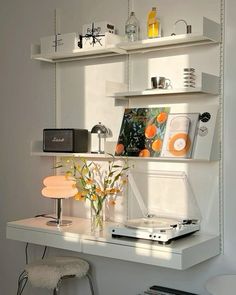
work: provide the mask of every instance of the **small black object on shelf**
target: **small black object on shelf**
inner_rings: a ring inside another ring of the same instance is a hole
[[[169,288],[161,286],[153,285],[148,290],[144,292],[144,294],[161,295],[199,295],[195,293],[192,293],[180,290]]]
[[[187,24],[187,23],[184,19],[180,19],[176,21],[174,25],[174,31],[171,35],[171,36],[175,36],[176,34],[176,26],[177,24],[182,22],[183,23],[185,24],[186,28],[186,34],[191,34],[192,32],[192,26]]]

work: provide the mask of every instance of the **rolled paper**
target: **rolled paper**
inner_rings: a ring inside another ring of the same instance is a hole
[[[54,176],[50,176],[46,177],[43,181],[43,184],[47,187],[54,187],[52,186],[61,187],[71,187],[75,185],[76,184],[75,180],[71,177],[67,177],[63,175],[58,175]]]

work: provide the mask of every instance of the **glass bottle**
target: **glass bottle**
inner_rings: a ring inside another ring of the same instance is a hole
[[[138,19],[136,17],[134,12],[132,11],[125,25],[125,30],[126,40],[130,42],[133,42],[139,40],[139,29],[140,31],[139,23]]]
[[[161,26],[160,21],[157,17],[157,11],[156,7],[152,7],[152,10],[149,12],[147,22],[147,32],[148,38],[154,38],[161,37]]]

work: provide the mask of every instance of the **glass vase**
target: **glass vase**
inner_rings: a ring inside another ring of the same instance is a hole
[[[91,232],[92,234],[97,235],[103,231],[104,221],[103,209],[98,210],[94,209],[91,205]]]

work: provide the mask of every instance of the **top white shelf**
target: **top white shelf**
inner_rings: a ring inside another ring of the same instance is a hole
[[[32,59],[42,61],[54,63],[59,62],[63,62],[77,60],[88,59],[92,59],[102,57],[114,56],[119,55],[126,54],[125,50],[121,49],[114,45],[104,48],[79,49],[75,50],[72,52],[56,53],[50,54],[41,54],[40,51],[40,45],[32,45],[31,48],[31,57]]]
[[[31,50],[31,58],[37,60],[54,63],[59,62],[71,61],[75,60],[96,58],[103,57],[120,55],[138,53],[143,53],[151,51],[171,49],[175,48],[192,46],[208,44],[216,44],[221,42],[221,26],[217,23],[204,17],[203,16],[202,29],[201,33],[184,34],[144,40],[133,42],[122,42],[115,45],[110,45],[103,48],[77,49],[72,52],[57,53],[49,54],[42,54],[40,50],[40,45],[32,45]]]

